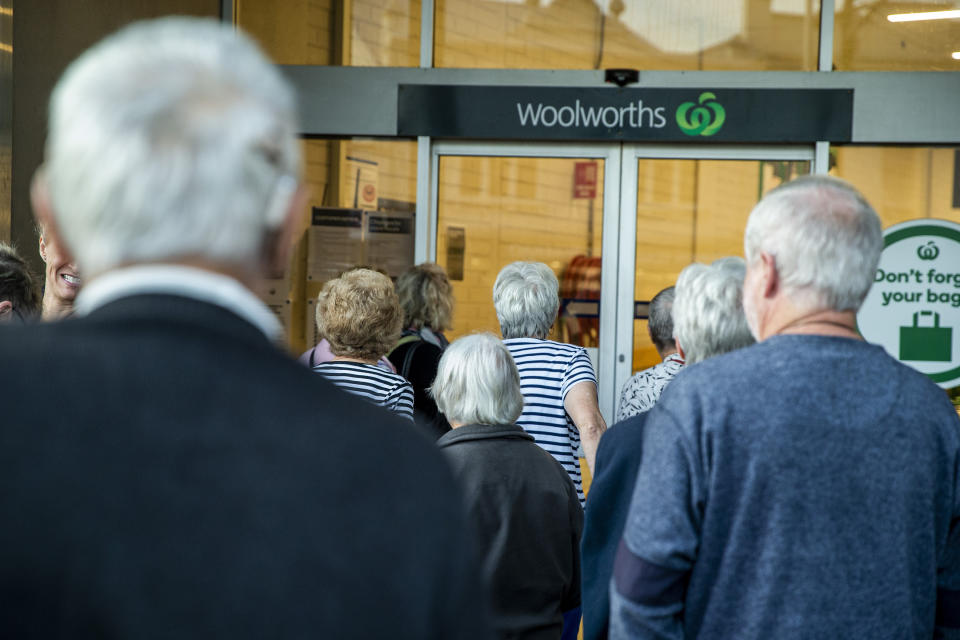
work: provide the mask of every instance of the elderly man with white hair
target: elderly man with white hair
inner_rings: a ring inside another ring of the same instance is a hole
[[[478,334],[460,338],[447,348],[440,361],[431,393],[453,429],[436,441],[452,467],[462,489],[467,510],[475,529],[481,552],[483,573],[499,638],[559,638],[566,612],[575,612],[580,603],[580,561],[579,546],[583,515],[573,483],[558,462],[534,443],[534,438],[514,424],[524,404],[518,371],[506,347],[493,334]],[[575,636],[578,615],[566,616]]]
[[[616,424],[604,434],[597,451],[596,467],[585,511],[585,525],[582,546],[584,640],[599,640],[607,637],[609,612],[609,585],[614,559],[624,527],[643,450],[644,426],[648,413],[642,412]],[[689,366],[718,355],[753,344],[754,340],[742,309],[742,290],[746,265],[741,257],[727,257],[708,265],[694,263],[684,268],[670,294],[672,340]]]
[[[385,411],[339,390],[290,359],[273,344],[281,332],[274,317],[252,292],[268,269],[283,264],[305,204],[293,90],[246,36],[219,22],[174,18],[129,26],[88,51],[70,66],[52,94],[45,171],[34,184],[34,207],[50,239],[72,254],[85,280],[73,317],[58,323],[0,331],[0,407],[0,520],[0,636],[9,637],[346,638],[482,638],[487,627],[476,566],[463,546],[469,532],[449,470],[433,447]]]
[[[582,504],[584,500],[578,451],[581,445],[588,465],[592,470],[597,446],[606,425],[598,407],[596,374],[585,348],[557,342],[547,339],[559,311],[559,283],[553,271],[545,264],[537,262],[514,262],[501,269],[494,285],[493,299],[504,342],[519,368],[525,408],[517,421],[535,440],[561,464],[573,480]]]
[[[641,465],[611,584],[611,638],[860,638],[883,639],[955,637],[960,633],[960,423],[946,395],[925,376],[889,357],[882,347],[865,343],[856,331],[855,314],[872,284],[883,243],[879,217],[851,185],[826,176],[801,178],[768,193],[752,211],[745,230],[746,273],[743,307],[758,344],[692,366],[676,377],[647,418]]]

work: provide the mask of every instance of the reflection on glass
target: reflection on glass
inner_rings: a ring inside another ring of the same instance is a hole
[[[953,0],[924,0],[920,2],[912,0],[837,0],[835,5],[834,68],[840,70],[881,70],[894,71],[923,70],[960,70],[960,61],[952,59],[952,53],[960,49],[958,38],[958,19],[891,21],[890,16],[958,8]]]
[[[270,57],[280,64],[340,65],[358,66],[419,66],[419,48],[420,0],[352,0],[348,2],[331,0],[236,0],[235,23],[255,37]]]
[[[723,256],[743,256],[743,232],[749,212],[764,194],[785,181],[809,172],[809,162],[716,161],[704,160],[640,160],[638,164],[637,223],[637,246],[635,272],[635,301],[648,302],[659,291],[674,284],[680,271],[692,262],[710,262]],[[660,358],[648,335],[647,320],[634,321],[633,371],[637,371],[658,364]]]
[[[545,262],[553,269],[560,282],[561,307],[567,309],[555,326],[551,338],[588,347],[597,347],[604,164],[601,160],[573,159],[441,156],[439,170],[437,261],[450,271],[456,300],[453,330],[447,335],[452,338],[478,331],[500,332],[492,302],[492,288],[500,268],[516,260]]]
[[[674,0],[658,2],[623,0],[580,0],[525,2],[510,0],[437,0],[435,18],[435,65],[443,67],[594,69],[621,67],[645,69],[722,70],[813,70],[817,68],[819,3],[812,0]]]
[[[911,219],[930,217],[960,222],[960,201],[957,183],[960,179],[957,173],[958,149],[923,147],[840,147],[831,147],[831,174],[849,181],[863,193],[878,213],[885,227]]]

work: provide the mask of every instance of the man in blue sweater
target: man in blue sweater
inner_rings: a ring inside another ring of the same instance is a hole
[[[960,638],[960,421],[943,392],[922,375],[890,358],[882,348],[863,342],[856,330],[856,312],[871,285],[883,244],[880,221],[865,199],[847,183],[821,176],[799,179],[768,194],[751,213],[744,240],[748,266],[744,289],[744,309],[759,344],[688,367],[676,377],[647,418],[641,465],[611,584],[611,638]]]

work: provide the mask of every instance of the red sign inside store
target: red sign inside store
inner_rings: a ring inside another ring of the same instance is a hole
[[[573,198],[578,199],[582,198],[591,199],[596,197],[596,192],[598,168],[594,160],[589,162],[576,162],[574,169],[574,177]]]

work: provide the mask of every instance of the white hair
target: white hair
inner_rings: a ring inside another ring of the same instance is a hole
[[[513,359],[505,345],[491,333],[479,333],[460,338],[447,347],[441,358],[431,391],[440,412],[444,414],[451,423],[468,424],[513,424],[523,411],[523,397],[521,391],[519,374]]]
[[[738,257],[729,257],[716,260],[709,266],[699,263],[691,264],[682,270],[675,286],[675,299],[673,303],[674,333],[684,354],[686,364],[691,364],[755,343],[743,310],[742,303],[743,284],[746,269],[744,260]]]
[[[786,293],[800,306],[807,309],[856,310],[861,305],[873,282],[883,246],[882,225],[875,211],[862,195],[849,183],[827,176],[805,176],[773,190],[756,205],[748,219],[745,235],[745,256],[752,266],[763,252],[774,257],[777,273]]]
[[[559,283],[553,271],[545,264],[538,262],[514,262],[503,267],[496,280],[493,290],[493,302],[504,339],[513,338],[546,338],[556,318],[559,306]]]
[[[58,226],[81,271],[94,275],[124,263],[161,261],[182,256],[248,267],[261,256],[268,233],[279,229],[297,185],[300,167],[295,98],[291,87],[248,37],[217,21],[177,17],[135,23],[100,42],[72,63],[56,86],[51,99],[49,136],[46,148],[46,177]]]

